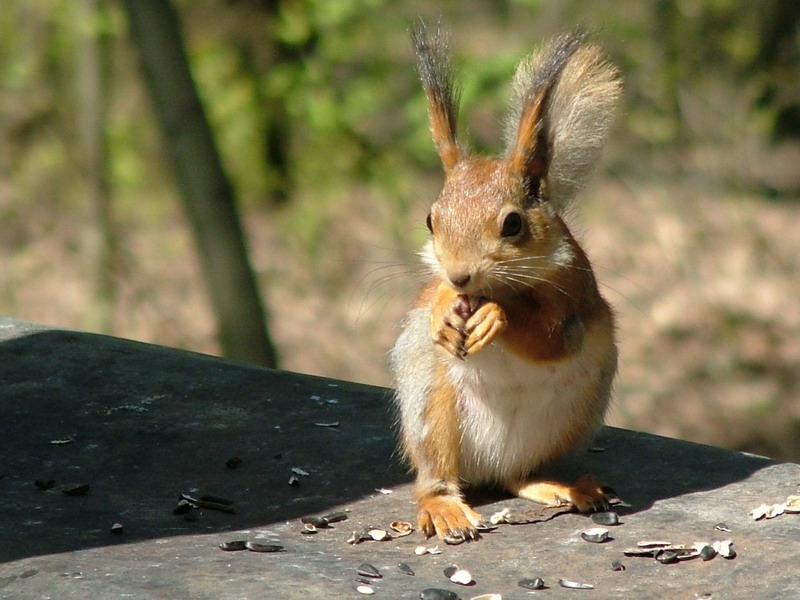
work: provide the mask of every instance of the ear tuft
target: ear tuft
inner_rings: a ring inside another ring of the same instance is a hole
[[[507,122],[506,135],[507,146],[506,159],[511,170],[527,178],[532,188],[542,187],[557,210],[561,211],[584,185],[599,157],[621,90],[617,69],[604,60],[598,47],[584,44],[585,34],[560,37],[522,61],[518,67],[513,83],[512,108]]]
[[[410,34],[417,62],[417,67],[428,101],[428,111],[433,140],[441,159],[445,172],[449,172],[462,157],[457,141],[457,129],[458,103],[460,91],[456,85],[448,47],[449,37],[439,28],[431,35],[423,21],[419,21],[411,30]]]

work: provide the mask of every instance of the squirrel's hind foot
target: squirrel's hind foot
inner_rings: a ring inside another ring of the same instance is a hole
[[[560,506],[571,504],[578,511],[584,513],[606,510],[618,499],[615,492],[610,488],[604,485],[592,475],[583,475],[572,485],[551,481],[529,481],[517,483],[509,488],[515,496],[550,506]]]

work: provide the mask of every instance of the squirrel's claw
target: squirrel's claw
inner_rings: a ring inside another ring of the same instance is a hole
[[[495,338],[507,328],[508,324],[505,313],[499,305],[493,302],[486,302],[470,317],[465,326],[466,336],[464,347],[466,354],[473,355],[489,345]]]
[[[584,475],[576,481],[574,485],[570,487],[569,494],[569,500],[579,512],[586,513],[608,510],[612,502],[619,499],[613,489],[603,485],[593,475]]]
[[[482,521],[482,516],[470,508],[461,498],[454,496],[431,496],[419,500],[418,526],[427,537],[437,536],[443,540],[456,540],[461,541],[478,539],[480,536],[476,529],[476,525]]]

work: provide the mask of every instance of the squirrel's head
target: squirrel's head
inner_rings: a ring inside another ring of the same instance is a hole
[[[502,158],[490,159],[470,155],[457,143],[458,92],[450,64],[446,39],[440,32],[430,35],[422,23],[411,32],[419,71],[427,97],[432,135],[446,175],[445,184],[426,221],[432,237],[422,255],[437,275],[461,293],[491,297],[522,287],[530,287],[547,276],[548,271],[565,266],[572,260],[568,231],[560,216],[576,192],[583,186],[598,157],[621,89],[616,69],[604,61],[597,46],[584,45],[585,35],[562,35],[520,63],[513,84],[512,104],[506,132],[506,149]]]

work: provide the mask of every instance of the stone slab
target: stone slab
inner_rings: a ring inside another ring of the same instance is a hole
[[[477,542],[453,546],[438,545],[442,554],[417,556],[413,549],[424,541],[419,533],[389,541],[347,544],[352,531],[414,518],[409,478],[396,459],[388,390],[261,368],[196,354],[97,335],[55,330],[0,317],[0,429],[4,448],[0,465],[0,598],[169,598],[173,599],[358,598],[356,567],[367,561],[384,573],[373,585],[375,598],[417,598],[429,586],[451,590],[464,599],[495,592],[506,598],[781,598],[800,597],[800,514],[755,522],[747,514],[753,507],[800,493],[800,466],[621,429],[604,428],[596,443],[603,452],[584,452],[555,467],[556,475],[571,478],[590,471],[615,488],[630,507],[619,509],[623,523],[611,529],[612,541],[594,545],[581,540],[579,532],[593,525],[587,516],[566,513],[541,524],[503,525]],[[728,538],[735,542],[737,558],[664,565],[648,558],[622,557],[622,551],[640,540],[658,538],[680,543]],[[220,496],[235,502],[236,514],[206,508],[173,515],[180,494]],[[347,509],[349,518],[311,535],[303,534],[299,517]],[[504,507],[519,511],[532,505],[486,491],[471,498],[486,516]],[[223,552],[218,545],[231,539],[281,544],[281,553]],[[466,587],[450,583],[441,572],[451,563],[471,570],[476,584]],[[518,579],[542,577],[548,588],[533,593],[516,586]],[[86,496],[66,496],[59,487],[80,482],[90,485]],[[594,590],[568,590],[557,586],[561,578],[594,584]],[[288,484],[294,466],[302,471],[297,487]],[[611,561],[622,558],[626,571],[611,571]],[[49,491],[36,488],[35,480],[56,482]],[[396,568],[403,561],[416,573],[406,576]],[[123,524],[123,534],[110,533],[113,523]],[[231,457],[242,460],[235,469],[225,466]],[[723,521],[731,532],[714,530]]]

